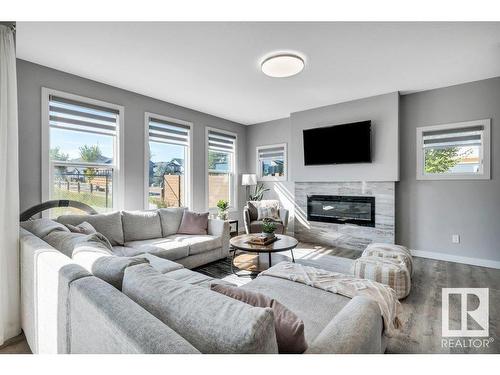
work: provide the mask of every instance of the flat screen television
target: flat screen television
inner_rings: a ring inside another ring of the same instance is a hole
[[[371,163],[371,121],[362,121],[353,123],[303,130],[304,158],[305,165],[348,164],[347,163]]]

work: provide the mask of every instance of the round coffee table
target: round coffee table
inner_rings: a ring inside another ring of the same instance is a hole
[[[240,269],[254,273],[260,272],[272,266],[272,254],[286,251],[290,251],[292,256],[292,261],[295,262],[293,250],[298,244],[297,240],[291,236],[276,234],[277,240],[267,246],[251,244],[247,242],[254,236],[245,234],[230,238],[230,244],[232,253],[231,268],[234,274],[233,265]],[[259,254],[268,253],[268,265],[261,264]],[[248,253],[257,254],[257,264],[255,264],[254,259],[248,258]],[[237,250],[246,254],[237,255]]]

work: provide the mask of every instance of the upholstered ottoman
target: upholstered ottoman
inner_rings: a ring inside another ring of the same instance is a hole
[[[405,263],[399,259],[391,258],[387,258],[376,256],[363,256],[354,261],[353,270],[354,277],[376,281],[389,286],[395,291],[398,299],[401,299],[405,297],[409,294],[411,287],[411,282],[410,273]]]
[[[413,275],[413,271],[412,256],[410,252],[406,247],[398,245],[393,244],[379,243],[372,243],[366,247],[362,254],[362,257],[372,256],[376,257],[380,257],[386,259],[395,259],[404,262],[408,269],[410,276]]]

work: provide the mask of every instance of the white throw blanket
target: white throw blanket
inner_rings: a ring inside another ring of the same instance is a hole
[[[400,322],[397,316],[400,303],[396,297],[394,290],[387,286],[377,282],[365,279],[361,279],[339,273],[326,271],[321,269],[290,262],[281,262],[265,271],[261,272],[259,276],[271,276],[285,279],[300,283],[330,292],[342,295],[351,298],[359,295],[367,297],[375,301],[380,308],[385,328],[385,332],[387,336],[391,336],[400,326]]]

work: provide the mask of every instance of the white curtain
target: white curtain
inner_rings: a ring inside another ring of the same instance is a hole
[[[17,107],[17,82],[15,48],[13,32],[8,26],[0,25],[0,345],[20,333],[20,300],[18,243],[19,229],[19,190],[18,167],[18,130]]]

